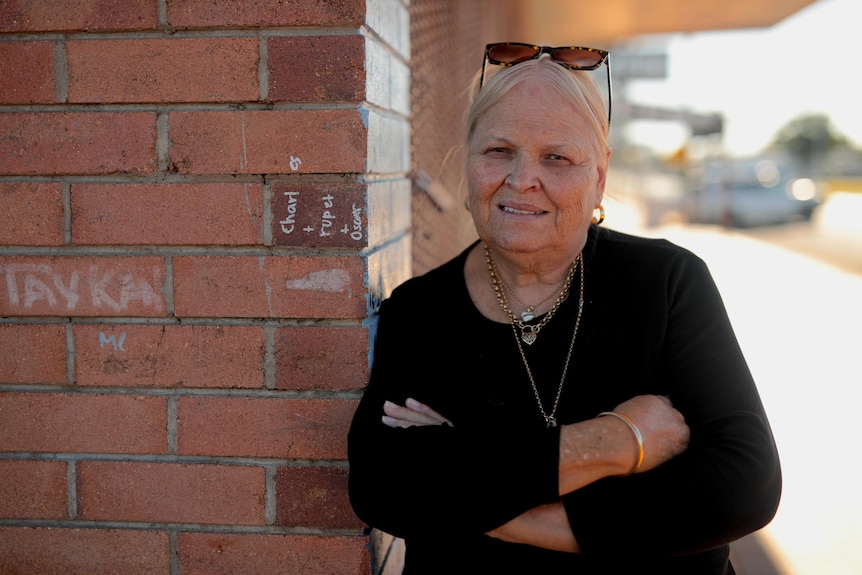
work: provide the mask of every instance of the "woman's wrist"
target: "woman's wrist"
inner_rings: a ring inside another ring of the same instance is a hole
[[[559,492],[561,496],[574,491],[606,477],[625,475],[633,466],[634,451],[632,433],[621,421],[611,417],[597,417],[586,421],[561,426],[559,453]]]
[[[634,437],[636,443],[635,462],[630,470],[621,476],[631,475],[638,472],[643,464],[645,454],[643,438],[641,432],[632,420],[621,413],[611,411],[599,413],[597,417],[613,417],[625,423]]]

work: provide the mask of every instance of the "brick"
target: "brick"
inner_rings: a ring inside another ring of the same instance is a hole
[[[170,573],[170,546],[167,532],[136,530],[50,528],[38,527],[0,527],[0,573],[12,575],[61,575],[80,574],[95,575],[165,573]]]
[[[245,257],[205,257],[190,256],[174,258],[174,291],[175,313],[179,316],[208,317],[365,318],[367,314],[364,283],[365,261],[360,257]]]
[[[263,203],[262,186],[255,184],[214,184],[173,184],[131,185],[91,184],[73,185],[71,189],[72,241],[78,245],[263,245]]]
[[[0,183],[0,245],[55,246],[64,245],[64,213],[62,193],[62,185],[58,183],[43,183],[17,182],[15,183]]]
[[[272,186],[272,210],[273,216],[272,231],[273,243],[277,245],[301,247],[344,247],[363,248],[367,246],[368,224],[366,205],[367,190],[365,186],[354,184],[284,184]]]
[[[68,101],[74,103],[115,102],[198,102],[255,101],[259,98],[258,75],[258,41],[257,37],[239,38],[220,38],[91,40],[67,41],[67,56],[69,75]]]
[[[54,54],[54,42],[30,42],[0,42],[0,76],[3,80],[0,84],[0,104],[19,104],[52,103],[56,101]]]
[[[0,169],[4,175],[49,175],[142,174],[153,173],[157,167],[155,146],[156,134],[156,114],[144,112],[47,112],[43,113],[16,113],[0,114],[0,133],[16,135],[0,139]]]
[[[154,317],[167,316],[166,303],[162,291],[165,274],[163,258],[153,257],[13,257],[0,257],[0,272],[6,281],[0,283],[0,314],[8,316],[132,316]]]
[[[65,327],[61,325],[37,325],[4,324],[0,326],[0,384],[67,384],[66,365],[66,344]]]
[[[360,536],[350,537],[299,535],[256,535],[179,532],[178,540],[179,571],[184,575],[266,575],[277,573],[312,575],[366,575],[371,572],[368,538]]]
[[[150,454],[165,453],[167,448],[166,402],[164,398],[124,395],[91,395],[48,393],[7,393],[0,393],[0,443],[5,451],[14,452],[109,453]]]
[[[277,330],[275,345],[276,375],[276,388],[281,389],[359,389],[364,387],[368,380],[369,372],[369,334],[366,328],[297,327]]]
[[[32,519],[68,519],[67,472],[67,463],[58,461],[34,461],[0,460],[0,517],[5,518]]]
[[[413,187],[411,180],[404,178],[369,184],[367,192],[367,209],[369,223],[367,245],[376,245],[387,244],[399,237],[410,236],[420,230],[413,230],[414,223],[411,217],[412,191]],[[466,242],[466,230],[464,234]]]
[[[406,119],[383,113],[378,110],[371,108],[366,115],[368,130],[367,141],[369,141],[367,171],[377,173],[402,173],[410,170],[411,162],[411,125]]]
[[[263,369],[265,346],[263,331],[261,327],[221,326],[193,326],[113,325],[75,325],[76,381],[79,386],[100,386],[210,388],[262,388],[264,381]]]
[[[137,521],[166,523],[196,523],[244,525],[263,525],[265,518],[265,473],[263,467],[167,463],[96,461],[83,461],[78,463],[78,515],[79,519]]]
[[[109,31],[155,29],[158,23],[158,10],[157,3],[147,0],[64,0],[61,8],[55,0],[4,0],[0,5],[0,32],[92,31]]]
[[[318,459],[345,459],[347,431],[356,405],[354,400],[317,399],[245,398],[181,397],[178,402],[177,452],[182,455],[197,455]]]
[[[365,62],[364,37],[359,35],[350,36],[294,37],[271,37],[268,42],[269,88],[269,99],[276,101],[351,101],[360,102],[365,99]]]
[[[323,2],[316,0],[293,0],[289,3],[279,0],[248,0],[238,4],[235,0],[168,0],[167,5],[168,24],[173,27],[182,28],[216,27],[303,26],[313,25],[336,26],[358,26],[363,24],[365,13],[365,0],[330,0]]]
[[[279,174],[302,173],[364,173],[367,150],[367,131],[358,110],[282,110],[248,111],[239,110],[220,112],[176,112],[169,115],[169,128],[172,145],[170,155],[173,170],[181,174]]]
[[[364,523],[354,515],[349,499],[347,484],[348,472],[347,468],[317,467],[282,467],[277,471],[276,480],[277,503],[276,508],[276,524],[284,526],[308,526],[341,529],[364,527]]]

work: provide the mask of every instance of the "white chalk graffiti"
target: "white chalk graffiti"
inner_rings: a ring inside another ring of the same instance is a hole
[[[331,214],[330,210],[334,205],[334,198],[330,193],[325,196],[321,197],[325,208],[322,215],[320,233],[320,237],[326,237],[330,235],[328,229],[332,226],[332,222],[335,218],[335,216]]]
[[[285,219],[280,221],[282,232],[286,234],[290,234],[294,231],[297,206],[297,201],[298,192],[284,192],[284,195],[288,197],[288,204],[287,209],[288,213]]]
[[[74,311],[79,303],[82,291],[88,291],[89,303],[95,308],[107,308],[111,311],[118,312],[128,309],[130,302],[140,301],[142,305],[158,311],[162,311],[162,300],[157,288],[161,281],[161,270],[157,267],[152,268],[153,282],[138,276],[132,272],[124,272],[116,278],[117,272],[111,269],[102,270],[96,265],[89,266],[86,276],[87,282],[80,282],[81,273],[77,270],[72,270],[66,279],[49,264],[11,264],[3,266],[4,272],[8,303],[13,308],[29,309],[40,303],[52,308],[62,308],[68,311]],[[112,287],[119,284],[119,292],[114,287],[114,293],[109,293]],[[80,283],[86,283],[86,287],[82,288]]]
[[[361,207],[358,207],[354,202],[352,205],[353,226],[353,230],[350,235],[353,240],[357,241],[361,241],[363,236],[362,230]]]
[[[363,240],[364,235],[362,217],[362,207],[353,203],[351,209],[352,222],[346,224],[336,230],[333,227],[337,217],[334,212],[335,203],[337,198],[329,193],[319,198],[322,204],[322,211],[319,217],[319,225],[307,224],[300,229],[306,233],[315,233],[320,237],[331,237],[334,231],[347,235],[353,240],[358,242]],[[279,221],[282,233],[287,235],[291,234],[296,230],[297,216],[300,192],[296,191],[282,192],[287,199],[286,216]]]
[[[106,345],[112,345],[114,351],[126,351],[123,346],[126,338],[126,332],[122,332],[118,341],[115,335],[111,335],[110,337],[106,337],[104,333],[100,331],[99,336],[99,345],[101,349]]]
[[[299,168],[302,162],[300,158],[299,157],[295,157],[291,155],[289,164],[292,171],[297,171]]]
[[[299,279],[286,281],[285,287],[290,290],[308,290],[330,292],[341,292],[346,291],[350,284],[350,277],[347,271],[340,269],[331,269],[313,272]]]

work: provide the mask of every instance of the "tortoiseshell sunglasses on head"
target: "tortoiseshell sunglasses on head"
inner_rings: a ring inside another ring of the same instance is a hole
[[[483,65],[479,83],[479,89],[483,84],[487,65],[492,64],[505,67],[509,67],[530,60],[539,58],[543,54],[548,54],[552,60],[571,70],[596,70],[604,63],[607,67],[608,109],[608,123],[611,116],[611,86],[609,52],[600,49],[572,46],[553,47],[514,42],[488,43],[485,48]]]

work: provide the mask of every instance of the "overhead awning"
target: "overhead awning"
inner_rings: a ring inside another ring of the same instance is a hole
[[[516,0],[514,5],[516,28],[530,41],[560,45],[576,41],[588,45],[605,46],[639,35],[769,27],[817,1],[815,0],[544,0]]]

